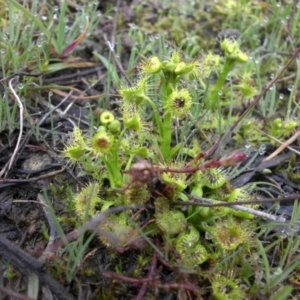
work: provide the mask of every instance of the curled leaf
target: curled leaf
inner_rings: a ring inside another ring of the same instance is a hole
[[[85,37],[88,31],[89,25],[89,20],[87,16],[87,23],[85,29],[81,35],[67,46],[64,50],[60,56],[60,58],[64,58],[68,56],[68,54],[72,52],[82,41]]]

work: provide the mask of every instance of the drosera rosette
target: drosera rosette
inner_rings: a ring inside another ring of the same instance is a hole
[[[135,103],[127,102],[125,101],[122,106],[123,106],[123,119],[124,127],[129,130],[140,131],[142,131],[145,127],[146,123],[144,122],[140,112],[139,112]]]
[[[172,236],[177,235],[182,232],[186,228],[187,224],[186,218],[183,212],[178,209],[172,208],[171,210],[170,204],[170,200],[163,197],[160,197],[155,200],[155,215],[154,213],[155,218],[155,222],[165,236]]]
[[[218,55],[211,53],[213,52],[208,52],[203,58],[201,61],[199,68],[199,70],[201,73],[202,77],[206,78],[209,77],[212,72],[216,72],[215,73],[220,71],[221,63],[221,57]]]
[[[269,124],[269,134],[274,137],[278,139],[282,139],[291,136],[292,132],[299,126],[299,122],[300,121],[295,118],[290,118],[288,117],[283,120],[280,118],[276,118],[268,122]]]
[[[174,241],[175,249],[179,253],[181,262],[183,267],[189,269],[195,269],[199,265],[205,262],[209,257],[209,255],[206,249],[200,242],[200,235],[198,230],[193,226],[189,225],[185,231],[181,232],[178,236]]]
[[[126,131],[120,141],[120,150],[130,155],[136,155],[141,157],[146,158],[153,154],[153,149],[146,146],[156,140],[151,130],[151,124],[146,122],[134,103],[131,103],[124,101],[123,106],[123,120],[124,128]]]
[[[242,76],[240,82],[234,87],[237,87],[242,95],[244,97],[248,98],[252,98],[258,94],[259,92],[257,88],[253,79],[253,75],[252,72],[245,72]]]
[[[98,156],[101,156],[110,153],[113,147],[114,140],[114,136],[109,133],[104,126],[99,126],[96,133],[95,133],[91,139],[91,149],[94,154]]]
[[[140,64],[142,72],[146,73],[147,74],[155,74],[160,72],[162,68],[162,64],[160,60],[157,56],[151,56],[147,58],[143,60],[142,60],[141,64]]]
[[[234,63],[244,63],[248,61],[248,56],[240,50],[240,48],[238,42],[231,39],[224,39],[221,43],[221,47],[224,52],[226,58],[231,60]]]
[[[223,275],[217,274],[212,278],[211,282],[211,286],[213,294],[216,300],[242,300],[247,299],[245,292],[241,287],[239,281],[233,278],[229,278],[229,277]]]
[[[198,73],[197,70],[199,65],[199,61],[195,60],[195,61],[188,62],[180,61],[177,65],[174,71],[174,72],[177,76],[181,76],[189,74],[188,78],[192,79],[194,77],[199,74]]]
[[[170,113],[171,117],[185,118],[190,112],[190,111],[192,104],[192,99],[190,93],[187,89],[180,89],[178,90],[174,90],[168,97],[167,96],[165,101],[164,106],[165,113]]]
[[[122,84],[119,90],[119,92],[124,101],[126,101],[130,103],[134,103],[137,105],[139,105],[146,101],[148,101],[152,102],[150,98],[147,96],[148,86],[148,77],[144,76],[134,85],[130,87],[125,85],[126,84]]]
[[[172,185],[177,193],[177,194],[185,190],[191,182],[190,178],[189,180],[188,178],[188,174],[186,173],[166,172],[162,172],[161,175],[162,179],[168,184]],[[168,168],[173,169],[180,169],[184,167],[183,163],[172,161],[174,162],[172,162],[168,164]],[[176,196],[176,194],[173,195]]]
[[[241,143],[245,142],[245,141],[251,145],[256,146],[259,144],[268,140],[268,138],[263,136],[260,131],[262,131],[264,126],[263,121],[260,119],[253,117],[243,120],[241,124],[240,128],[237,132],[237,134],[232,138],[235,140],[239,143]]]
[[[146,137],[146,131],[147,133],[146,129],[144,132],[140,132],[138,133],[134,131],[130,131],[126,133],[120,143],[120,153],[125,153],[130,155],[133,157],[136,155],[142,158],[147,158],[149,157],[151,153],[151,149],[148,149],[146,146],[147,142]]]
[[[96,206],[100,204],[103,200],[99,197],[100,187],[99,183],[93,182],[89,183],[86,187],[82,188],[80,192],[74,195],[73,198],[74,206],[76,215],[78,216],[81,221],[83,221],[89,217],[91,217],[95,216],[96,212]]]
[[[179,210],[168,210],[170,211],[157,212],[155,213],[155,217],[157,226],[161,229],[165,236],[173,236],[178,234],[184,230],[187,224],[187,222],[184,213]]]
[[[218,168],[212,168],[204,170],[200,172],[199,173],[199,181],[197,181],[197,184],[201,184],[204,187],[206,187],[210,189],[215,189],[219,188],[225,184],[228,180],[226,177],[226,171],[224,168],[220,167]]]
[[[248,245],[250,240],[252,239],[252,230],[251,232],[252,227],[248,221],[240,221],[233,217],[226,217],[228,218],[219,219],[213,227],[212,234],[215,241],[218,246],[223,250],[227,251],[231,251],[235,250],[240,246],[246,244]]]
[[[145,203],[149,200],[151,196],[148,188],[146,184],[138,187],[130,187],[125,190],[124,197],[124,201],[126,205],[137,204],[141,204]]]
[[[78,162],[80,159],[84,154],[87,148],[86,141],[86,139],[82,133],[81,129],[80,128],[76,126],[71,134],[67,142],[63,151],[63,155],[67,158],[73,162]]]
[[[179,51],[173,51],[171,57],[163,61],[162,62],[161,72],[159,73],[163,84],[168,82],[170,89],[175,89],[179,82],[183,81],[187,82],[195,79],[198,80],[203,77],[202,62],[200,59],[197,59],[189,61],[185,61],[182,57]],[[170,93],[170,90],[167,92]]]
[[[265,122],[259,119],[253,117],[244,121],[241,126],[239,131],[234,139],[240,142],[246,141],[254,146],[257,146],[265,142],[269,142],[273,144],[278,144],[272,137],[276,139],[282,139],[289,138],[293,133],[299,126],[300,122],[296,118],[292,118],[286,117],[284,120],[280,118],[271,118]],[[266,132],[271,136],[269,137],[266,135],[262,134],[262,132]]]
[[[99,180],[99,172],[94,172],[99,170],[101,167],[101,161],[97,160],[90,146],[91,135],[86,134],[84,135],[79,127],[75,126],[71,134],[68,142],[67,142],[63,151],[63,156],[71,161],[71,163],[76,164],[81,167],[81,172],[78,174],[82,175],[80,176],[88,174],[92,175],[96,180]]]
[[[136,226],[132,225],[133,220],[130,221],[130,217],[124,212],[117,215],[111,215],[106,218],[99,226],[98,233],[100,241],[107,247],[114,249],[120,252],[123,252],[130,248],[139,249],[143,248],[145,245],[145,240],[141,237],[139,232],[136,228]]]

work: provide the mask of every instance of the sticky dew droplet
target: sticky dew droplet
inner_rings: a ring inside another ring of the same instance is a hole
[[[107,41],[108,46],[110,50],[110,51],[114,52],[114,44],[113,44],[109,41]]]
[[[131,29],[136,29],[139,27],[134,23],[130,23],[129,26]]]
[[[263,144],[259,147],[259,155],[264,155],[266,150],[266,146],[267,145]]]
[[[280,20],[281,24],[286,25],[287,21],[283,19]]]
[[[209,232],[205,232],[205,239],[210,240],[212,240],[213,237],[212,236]]]
[[[18,83],[17,86],[18,89],[21,90],[25,87],[24,86],[22,83]]]
[[[278,276],[282,274],[282,270],[279,266],[278,268],[276,268],[273,272],[272,276]]]
[[[297,234],[299,230],[299,226],[298,226],[295,224],[291,224],[289,228],[290,234],[291,235]]]

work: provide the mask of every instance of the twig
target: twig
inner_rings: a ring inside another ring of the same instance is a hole
[[[157,265],[157,255],[155,251],[153,254],[151,265],[151,266],[147,275],[147,278],[151,279],[151,277],[154,281],[154,276]],[[147,289],[148,283],[149,282],[144,282],[137,296],[136,295],[136,300],[140,300],[144,299],[145,294]]]
[[[8,296],[10,296],[16,299],[23,300],[33,300],[30,298],[15,292],[11,290],[4,287],[0,286],[0,292],[7,295]],[[4,299],[3,297],[2,299]]]
[[[24,110],[23,105],[17,94],[12,86],[12,81],[15,76],[17,76],[18,75],[14,74],[2,79],[0,82],[5,80],[9,80],[7,79],[10,78],[9,83],[9,88],[17,101],[20,109],[20,130],[16,146],[12,155],[10,159],[5,165],[1,171],[0,173],[0,177],[2,177],[4,173],[10,169],[12,165],[16,155],[19,149],[19,147],[21,140],[23,132],[23,112]],[[7,175],[7,173],[6,173],[4,177],[8,176]]]
[[[33,272],[38,276],[40,281],[45,285],[48,286],[52,293],[60,300],[70,300],[74,298],[65,290],[63,286],[47,273],[44,264],[31,256],[23,250],[13,243],[8,240],[3,236],[0,236],[0,258],[4,260],[6,263],[10,263],[22,273],[27,275]]]
[[[132,85],[132,83],[131,81],[124,70],[119,60],[118,59],[114,50],[115,41],[115,37],[117,26],[117,22],[119,13],[119,9],[121,4],[121,0],[117,0],[116,7],[116,13],[114,17],[113,23],[113,27],[111,35],[111,42],[109,41],[108,40],[105,34],[103,34],[103,37],[109,48],[113,56],[113,58],[115,62],[118,69],[124,77],[128,83],[128,84]]]
[[[158,279],[158,275],[157,278],[134,278],[119,274],[116,273],[111,271],[103,271],[102,274],[103,276],[114,279],[121,280],[122,282],[126,282],[138,285],[139,284],[147,283],[151,282],[155,279]]]
[[[114,49],[112,46],[111,42],[109,41],[108,40],[105,34],[103,34],[103,37],[105,41],[108,45],[113,56],[113,58],[115,62],[117,67],[120,72],[124,77],[126,80],[128,84],[133,85],[132,81],[129,78],[126,73],[121,64],[116,56]]]
[[[9,161],[9,163],[7,171],[10,170],[11,167],[17,153],[19,149],[19,147],[21,140],[23,132],[23,116],[24,108],[22,102],[17,94],[14,89],[12,85],[13,78],[12,77],[9,81],[9,88],[17,101],[20,111],[20,125],[19,134],[15,148],[13,153]],[[3,173],[2,173],[5,169],[5,168],[1,171],[0,176],[1,177]]]
[[[265,135],[271,139],[282,145],[286,144],[286,142],[284,143],[282,142],[278,139],[274,137],[273,136],[266,133],[262,131],[257,128],[254,129],[259,132],[260,132],[260,133]],[[287,148],[291,151],[299,155],[300,157],[300,152],[291,147],[287,146],[285,147]],[[262,161],[270,160],[271,158],[269,159],[267,158]]]
[[[69,74],[65,74],[60,76],[48,78],[44,78],[43,81],[44,84],[55,83],[57,82],[61,84],[63,80],[64,81],[69,80],[72,82],[74,81],[74,78],[78,77],[82,77],[95,73],[97,73],[97,71],[101,71],[102,67],[100,64],[95,67],[92,67],[88,69],[84,70],[79,70],[78,72]]]
[[[16,203],[33,203],[38,204],[42,206],[48,207],[47,204],[38,202],[39,201],[33,200],[27,200],[23,199],[25,200],[17,199],[19,200],[14,200],[11,202]]]
[[[279,148],[266,158],[262,161],[267,161],[273,158],[281,152],[286,148],[300,136],[300,130],[296,132],[292,137],[282,144]],[[298,152],[297,154],[299,155]]]
[[[114,18],[113,18],[111,36],[111,42],[114,46],[115,44],[115,38],[117,27],[118,18],[119,14],[120,4],[121,6],[121,0],[117,0],[117,2],[115,8],[115,13],[116,11]]]
[[[9,183],[20,183],[18,184],[24,183],[33,182],[59,174],[65,171],[66,167],[61,168],[63,169],[58,170],[45,174],[42,175],[37,177],[34,177],[26,179],[0,179],[0,183],[4,183],[2,184]]]
[[[269,198],[258,201],[246,201],[226,202],[200,197],[190,195],[186,195],[193,201],[189,202],[183,202],[179,201],[173,202],[174,204],[199,206],[208,207],[230,206],[230,208],[247,212],[256,216],[271,220],[280,223],[286,223],[287,219],[281,216],[277,216],[250,208],[244,206],[243,205],[248,204],[269,203],[280,201],[281,202],[289,201],[299,199],[300,195],[292,195],[288,197],[276,199]],[[244,204],[242,205],[237,205],[239,204]],[[195,201],[199,203],[195,203]]]
[[[54,242],[58,237],[59,239],[59,234],[57,230],[54,222],[51,216],[51,214],[45,200],[43,195],[40,192],[37,196],[37,200],[43,205],[43,211],[49,227],[50,231],[50,235],[48,243],[46,248],[44,252],[46,254],[50,252],[52,253],[52,246]]]
[[[5,81],[7,81],[13,79],[15,77],[20,76],[24,76],[39,77],[43,74],[42,72],[32,73],[25,72],[21,71],[19,71],[15,73],[1,79],[0,82],[1,83]]]
[[[199,292],[196,287],[192,284],[188,283],[164,283],[157,281],[153,280],[155,279],[159,279],[155,277],[149,278],[133,278],[119,274],[109,271],[105,271],[101,274],[103,275],[110,278],[124,282],[128,282],[134,284],[141,284],[145,283],[150,284],[155,287],[159,287],[164,289],[168,291],[168,290],[173,289],[181,289],[188,290],[199,296]]]

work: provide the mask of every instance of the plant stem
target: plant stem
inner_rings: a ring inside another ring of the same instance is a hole
[[[170,158],[172,135],[172,117],[170,113],[171,112],[165,112],[165,113],[163,117],[163,127],[160,133],[161,141],[160,140],[162,156],[166,162],[170,159]],[[170,76],[165,76],[161,79],[163,80],[162,85],[163,105],[164,107],[168,98],[172,92],[176,87],[176,77]]]
[[[161,138],[162,138],[161,143],[161,150],[164,160],[167,161],[170,157],[171,142],[172,134],[172,118],[170,113],[166,113],[164,116],[163,130]]]
[[[109,159],[103,159],[103,163],[104,162],[109,174],[111,186],[113,188],[119,187],[123,186],[123,180],[118,163],[111,157],[107,158]]]
[[[221,91],[224,84],[228,75],[232,69],[235,63],[235,61],[231,59],[227,58],[225,58],[225,61],[222,72],[221,73],[218,78],[214,88],[210,97],[205,98],[205,108],[208,109],[212,109],[216,108],[218,101],[218,95],[219,91]]]

